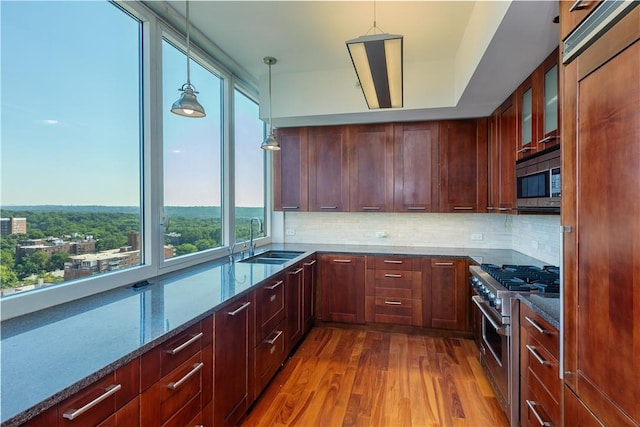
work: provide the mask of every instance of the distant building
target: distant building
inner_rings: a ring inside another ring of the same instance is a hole
[[[140,250],[140,233],[133,231],[128,233],[127,241],[129,246],[134,250]]]
[[[27,234],[27,218],[16,218],[12,217],[10,218],[0,218],[0,235],[5,236],[12,234]]]
[[[66,281],[98,274],[127,268],[139,265],[140,261],[140,251],[123,251],[120,249],[115,249],[92,254],[88,254],[72,256],[65,262],[64,271],[64,280]]]
[[[31,255],[37,251],[41,251],[49,255],[60,252],[65,252],[70,253],[71,244],[67,242],[61,242],[58,244],[51,244],[35,243],[38,242],[44,242],[44,240],[40,239],[35,240],[23,242],[29,244],[20,244],[16,246],[16,260],[20,260],[24,255]]]
[[[171,245],[164,245],[164,259],[168,259],[174,257],[175,255],[175,247]]]

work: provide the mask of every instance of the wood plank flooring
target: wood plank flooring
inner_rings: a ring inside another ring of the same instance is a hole
[[[440,426],[508,426],[508,422],[478,361],[476,345],[472,340],[324,327],[313,328],[299,348],[265,391],[243,423],[242,427],[263,426],[417,426],[421,427]]]

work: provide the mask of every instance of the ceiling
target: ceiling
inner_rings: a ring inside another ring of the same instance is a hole
[[[191,40],[226,64],[232,72],[259,87],[261,105],[267,105],[267,68],[262,57],[273,56],[279,61],[272,67],[273,83],[273,120],[276,127],[286,126],[364,122],[398,121],[487,116],[509,95],[558,44],[558,25],[552,22],[558,11],[558,1],[395,1],[389,0],[363,1],[214,1],[190,0]],[[374,24],[374,8],[376,24],[381,31],[404,35],[404,108],[372,111],[367,109],[344,41],[366,34]],[[150,1],[144,3],[171,24],[183,32],[185,27],[185,1]],[[261,117],[268,117],[268,110],[261,108]]]

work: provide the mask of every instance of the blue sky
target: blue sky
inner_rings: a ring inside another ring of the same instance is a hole
[[[139,181],[139,50],[131,41],[138,38],[139,28],[136,21],[112,5],[102,1],[40,2],[2,0],[0,4],[1,24],[1,186],[0,201],[2,205],[57,204],[139,205]],[[165,49],[163,87],[163,116],[165,132],[165,205],[216,205],[220,203],[219,141],[220,133],[219,81],[210,73],[191,61],[191,80],[200,93],[198,97],[208,113],[206,119],[190,119],[169,114],[170,105],[179,97],[178,89],[186,80],[186,59],[176,49]],[[237,107],[238,123],[236,131],[244,164],[261,160],[262,123],[256,120],[257,106],[243,97],[235,97],[242,101]],[[250,170],[235,175],[240,178],[237,205],[262,205],[262,192],[255,190],[255,178]]]

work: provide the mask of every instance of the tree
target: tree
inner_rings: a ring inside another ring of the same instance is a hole
[[[13,250],[6,249],[2,249],[0,253],[0,265],[5,266],[10,269],[12,270],[14,268],[15,264],[15,259],[14,257],[15,249]]]
[[[0,288],[6,288],[13,287],[18,284],[18,277],[14,271],[3,264],[4,265],[0,265]]]
[[[194,244],[188,243],[184,243],[186,244],[182,244],[175,247],[175,255],[178,256],[184,255],[186,254],[198,252],[198,248]]]
[[[64,269],[64,264],[69,258],[70,254],[66,252],[58,252],[51,255],[47,269],[49,271],[59,270]]]

